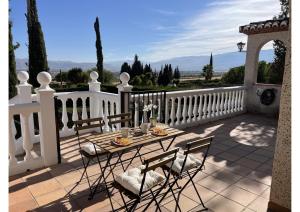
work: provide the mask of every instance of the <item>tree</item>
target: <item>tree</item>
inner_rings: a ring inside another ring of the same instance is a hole
[[[211,66],[211,67],[213,71],[213,57],[211,52],[210,61],[209,65]]]
[[[265,61],[260,61],[258,65],[258,69],[257,82],[260,83],[268,83],[269,81],[269,76],[270,78],[269,74],[270,64]]]
[[[180,71],[179,73],[178,65],[174,70],[174,77],[173,75],[174,79],[173,82],[177,84],[179,83],[180,75]]]
[[[276,84],[281,84],[282,82],[284,70],[285,60],[286,48],[283,43],[279,40],[275,40],[273,44],[274,52],[274,61],[270,69],[269,83]],[[281,19],[288,18],[289,16],[289,0],[280,0],[281,7],[281,11],[279,15],[274,17],[274,19]]]
[[[18,47],[18,43],[15,47],[13,44],[13,38],[11,30],[12,26],[12,22],[10,20],[9,23],[9,99],[13,97],[17,94],[17,89],[16,87],[17,83],[16,66],[16,65],[14,50]]]
[[[161,66],[161,69],[158,75],[158,77],[157,81],[158,85],[163,85],[163,71]]]
[[[45,45],[44,38],[42,30],[41,25],[38,19],[38,14],[36,4],[36,0],[27,0],[27,15],[26,13],[28,32],[28,47],[29,59],[28,63],[29,73],[29,81],[34,87],[38,87],[39,85],[36,78],[39,72],[45,71],[49,70],[48,66],[46,50]]]
[[[143,74],[143,66],[141,62],[139,60],[137,55],[134,56],[134,61],[132,65],[131,73],[130,77],[133,79],[135,76],[139,76],[139,75]]]
[[[61,72],[57,74],[54,79],[59,82],[64,81],[62,82],[67,82],[68,80],[68,72]]]
[[[204,66],[202,70],[201,76],[204,76],[206,81],[211,80],[211,79],[213,75],[213,73],[212,66],[208,64]]]
[[[82,83],[86,81],[87,79],[81,68],[73,68],[68,71],[68,81],[75,84],[80,83]]]
[[[130,65],[126,62],[124,62],[121,67],[121,69],[120,73],[127,72],[130,76],[131,72],[131,68]]]
[[[240,67],[235,67],[230,69],[228,72],[223,75],[221,80],[223,83],[230,84],[243,84],[244,80],[244,78],[245,66],[238,66]]]
[[[97,57],[97,64],[96,64],[98,75],[99,73],[99,80],[102,84],[104,82],[103,79],[103,58],[102,47],[100,34],[99,25],[99,20],[97,16],[94,24],[94,28],[96,33],[96,44],[95,42]]]

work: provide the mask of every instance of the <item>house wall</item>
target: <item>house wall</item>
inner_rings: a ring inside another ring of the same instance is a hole
[[[281,91],[281,85],[263,84],[256,83],[257,81],[257,73],[258,67],[259,53],[261,49],[264,45],[270,41],[275,40],[281,40],[287,47],[288,39],[288,31],[281,31],[279,32],[266,33],[258,34],[253,34],[248,36],[247,49],[246,61],[245,68],[245,74],[244,85],[246,86],[247,94],[246,103],[248,112],[261,113],[271,116],[278,116],[279,110],[280,99]],[[268,106],[261,104],[259,95],[263,90],[269,88],[274,89],[276,90],[275,95],[275,100],[272,104]]]
[[[290,37],[289,33],[289,39],[287,43],[286,63],[285,68],[282,87],[282,91],[280,101],[280,110],[277,133],[277,138],[274,157],[273,166],[272,177],[271,192],[270,197],[269,208],[275,209],[274,204],[279,210],[284,211],[282,207],[287,209],[291,209],[291,54]]]

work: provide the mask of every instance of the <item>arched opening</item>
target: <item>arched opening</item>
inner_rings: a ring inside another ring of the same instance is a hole
[[[263,45],[259,53],[259,58],[257,68],[257,83],[270,84],[282,84],[283,75],[284,71],[285,60],[286,48],[283,42],[279,40],[272,40]]]

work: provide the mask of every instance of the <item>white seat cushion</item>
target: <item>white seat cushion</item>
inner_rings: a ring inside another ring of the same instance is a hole
[[[194,157],[194,156],[189,154],[187,157],[185,165],[183,171],[189,170],[190,169],[201,165],[202,161]],[[184,153],[178,152],[176,158],[172,167],[172,170],[177,173],[180,173],[181,170],[183,165],[184,160],[186,156],[186,155],[182,154]],[[166,167],[170,167],[171,166],[171,162],[165,165],[168,166]]]
[[[120,175],[118,175],[115,179],[121,186],[137,195],[139,194],[144,174],[140,173],[142,172],[140,171],[146,167],[142,165],[139,167],[128,170]],[[146,191],[157,185],[165,180],[165,177],[158,173],[152,170],[147,172],[145,182],[143,187],[143,191]]]
[[[91,143],[87,143],[83,145],[82,144],[81,149],[91,155],[95,155],[96,154],[95,151],[94,145]],[[99,153],[103,152],[103,148],[102,150],[99,146],[95,145],[97,153]]]

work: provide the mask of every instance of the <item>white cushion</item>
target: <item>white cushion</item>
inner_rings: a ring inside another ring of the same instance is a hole
[[[201,165],[202,161],[194,157],[194,156],[189,154],[187,157],[183,171],[189,170],[190,169]],[[184,160],[186,156],[186,155],[182,154],[184,153],[178,152],[176,158],[172,167],[172,170],[177,173],[180,173],[181,170],[183,165]],[[165,166],[170,167],[172,163],[170,162]]]
[[[115,180],[122,186],[126,189],[138,195],[139,194],[144,174],[140,173],[142,172],[140,171],[146,167],[143,164],[139,167],[128,170],[120,175],[116,176]],[[158,173],[152,170],[147,172],[145,182],[143,187],[143,191],[146,191],[157,185],[165,180],[165,177]]]
[[[82,144],[81,149],[91,155],[95,155],[96,154],[95,151],[94,145],[91,143],[87,143],[83,145]],[[95,145],[97,153],[100,153],[104,151],[99,147],[100,146]]]

